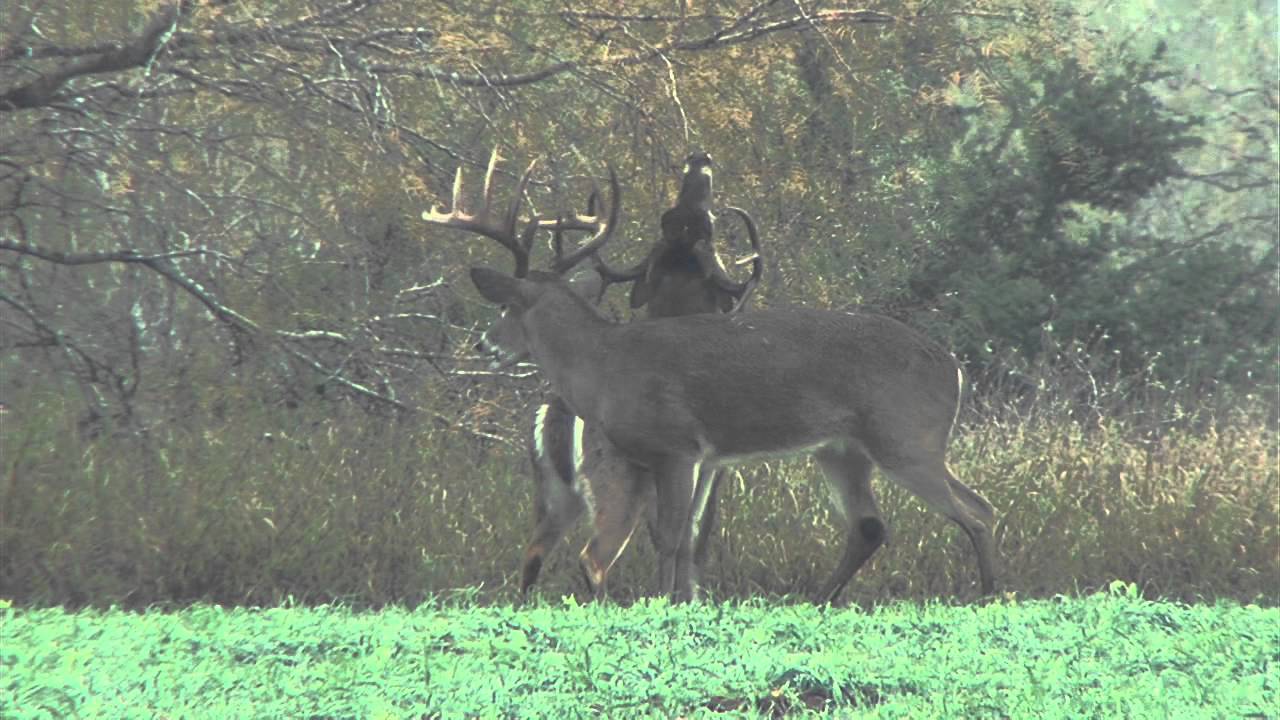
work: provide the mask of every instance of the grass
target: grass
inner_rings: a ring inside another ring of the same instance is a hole
[[[896,602],[870,612],[759,602],[671,606],[659,600],[630,606],[564,603],[521,608],[432,602],[412,611],[396,608],[364,613],[341,607],[233,609],[198,604],[177,612],[4,608],[0,637],[0,714],[7,718],[68,717],[644,717],[757,717],[810,709],[860,717],[1088,717],[1271,718],[1280,704],[1280,610],[1230,604],[1194,605],[1143,600],[1132,585],[1116,584],[1112,592],[1080,598],[964,606]]]
[[[0,433],[0,595],[20,604],[143,608],[162,603],[408,605],[454,589],[476,588],[483,603],[513,600],[520,556],[532,525],[530,482],[523,449],[409,421],[376,418],[332,406],[270,411],[250,400],[219,415],[198,415],[139,434],[82,436],[57,397],[15,398]],[[1001,589],[1027,599],[1103,588],[1115,578],[1136,583],[1146,596],[1190,600],[1224,598],[1274,605],[1280,602],[1280,474],[1276,461],[1277,434],[1266,420],[1245,413],[1156,428],[1117,414],[1077,418],[1067,409],[1040,403],[1032,415],[1003,410],[969,411],[950,452],[951,467],[997,506]],[[722,521],[704,580],[713,597],[790,596],[814,593],[838,558],[842,540],[815,467],[800,460],[743,467],[734,474],[720,500]],[[890,541],[854,579],[845,597],[864,606],[900,598],[976,597],[976,563],[964,534],[898,488],[878,478],[875,485],[890,528]],[[652,550],[642,529],[610,579],[611,594],[624,603],[645,595],[655,573]],[[589,533],[585,525],[550,558],[540,587],[549,598],[580,591],[574,557]],[[511,411],[509,426],[523,426],[523,410]]]

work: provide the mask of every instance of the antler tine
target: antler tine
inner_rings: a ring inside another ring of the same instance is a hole
[[[726,275],[723,279],[717,275],[716,280],[721,281],[722,287],[738,297],[730,312],[738,312],[746,303],[761,279],[764,266],[760,241],[756,225],[751,217],[746,211],[736,207],[725,207],[726,211],[734,213],[742,219],[747,230],[753,254],[734,264],[740,264],[748,261],[752,263],[752,272],[749,278],[741,284],[730,281],[726,287],[723,281],[729,280]]]
[[[552,245],[554,256],[558,257],[562,256],[563,252],[564,233],[565,229],[562,224],[558,223],[552,230]]]
[[[490,207],[492,207],[493,177],[497,164],[501,159],[498,148],[494,147],[492,151],[487,165],[482,188],[483,210],[487,212]]]
[[[520,235],[519,244],[526,257],[531,253],[532,247],[537,231],[542,228],[543,221],[539,217],[535,217],[527,222]]]
[[[577,215],[567,220],[557,219],[555,227],[561,229],[595,231],[594,237],[587,243],[581,246],[566,256],[558,255],[552,267],[555,272],[564,273],[589,256],[596,254],[611,238],[617,226],[620,213],[620,186],[615,169],[609,166],[610,184],[610,206],[608,220],[601,226],[598,214],[593,216]],[[598,191],[593,191],[592,195],[598,195]]]
[[[538,162],[536,157],[529,164],[519,180],[514,194],[510,202],[505,218],[504,226],[509,236],[515,237],[515,230],[518,220],[519,209],[533,172]],[[527,245],[524,251],[528,252],[529,247]],[[531,247],[532,238],[529,243]]]
[[[460,164],[456,169],[454,181],[452,188],[451,199],[451,214],[460,212],[462,205],[463,169]],[[438,215],[444,213],[434,213]]]
[[[599,215],[597,209],[601,200],[601,194],[598,187],[594,187],[589,195],[585,214],[576,214],[568,218],[561,216],[554,220],[541,220],[542,227],[553,230],[553,248],[558,258],[562,253],[561,232],[566,231],[597,231],[599,224]],[[614,283],[634,281],[644,276],[649,266],[648,258],[628,269],[618,270],[609,265],[603,258],[598,249],[590,255],[593,266],[604,281],[604,287]],[[617,198],[616,185],[613,190]]]
[[[493,175],[501,158],[496,147],[491,154],[486,170],[482,195],[482,206],[473,213],[465,213],[462,205],[463,171],[460,166],[456,172],[452,192],[452,207],[445,211],[434,206],[421,214],[422,219],[430,223],[474,233],[496,240],[511,252],[515,261],[515,277],[527,276],[529,255],[528,243],[522,244],[524,237],[517,239],[516,232],[520,205],[536,162],[532,162],[521,177],[514,196],[503,218],[495,218],[492,213]]]
[[[586,213],[574,213],[568,216],[562,213],[553,219],[542,219],[538,220],[540,229],[545,229],[553,232],[578,231],[595,233],[599,230],[601,221],[599,215],[595,210],[600,194],[598,188],[593,188],[588,200]]]

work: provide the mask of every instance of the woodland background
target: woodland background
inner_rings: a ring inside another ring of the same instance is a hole
[[[762,228],[769,267],[754,305],[873,306],[921,328],[961,356],[971,382],[951,460],[956,472],[998,506],[1003,588],[1030,597],[1130,581],[1151,595],[1280,599],[1277,443],[1278,197],[1276,4],[1262,1],[1028,0],[817,2],[555,2],[11,0],[0,8],[0,596],[24,603],[139,606],[165,602],[410,604],[456,590],[508,601],[533,514],[524,437],[544,387],[532,368],[496,375],[469,348],[493,314],[465,281],[469,265],[509,266],[500,247],[423,224],[420,211],[447,199],[456,167],[477,187],[491,148],[500,148],[499,199],[526,163],[540,158],[526,206],[544,214],[577,207],[612,166],[623,182],[624,226],[609,251],[616,262],[637,260],[653,240],[688,150],[703,147],[716,158],[718,200],[748,209]],[[811,592],[837,558],[840,538],[812,466],[801,460],[741,467],[721,500],[723,522],[706,580],[713,596]],[[976,594],[968,542],[895,488],[878,483],[892,539],[846,592],[855,601]],[[652,552],[640,537],[610,579],[615,598],[636,597],[652,582]],[[546,594],[575,592],[578,534],[543,574]],[[726,257],[746,250],[728,229],[719,235]],[[619,291],[608,311],[627,318]]]

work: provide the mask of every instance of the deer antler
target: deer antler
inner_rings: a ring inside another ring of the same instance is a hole
[[[731,312],[738,312],[746,303],[761,279],[764,266],[760,241],[756,225],[751,217],[746,211],[736,207],[726,207],[725,210],[739,216],[745,224],[752,249],[752,254],[736,261],[735,265],[750,262],[752,266],[752,273],[746,281],[739,283],[732,280],[718,263],[711,264],[711,278],[722,288],[737,298]]]
[[[602,213],[596,212],[600,194],[598,189],[593,189],[588,201],[587,214],[562,215],[554,219],[536,220],[529,224],[531,228],[553,231],[553,246],[555,257],[551,270],[562,275],[588,257],[592,257],[598,268],[603,262],[599,257],[599,252],[612,237],[617,227],[620,215],[620,186],[615,170],[609,166],[610,200],[607,218],[602,218]],[[563,232],[593,232],[593,238],[566,255],[563,250]]]
[[[515,261],[515,277],[525,277],[529,269],[529,253],[537,227],[536,223],[530,223],[517,238],[516,229],[520,206],[530,178],[537,161],[532,161],[519,179],[515,193],[505,213],[499,218],[492,214],[493,177],[496,166],[500,158],[498,148],[494,148],[486,170],[482,194],[482,205],[475,213],[469,214],[462,210],[463,169],[458,167],[452,191],[451,208],[446,212],[435,207],[422,213],[421,218],[430,223],[485,236],[497,241],[511,252]]]
[[[588,198],[586,214],[582,214],[543,221],[543,228],[552,230],[554,247],[557,256],[562,255],[562,232],[567,231],[580,231],[595,232],[599,226],[593,221],[600,216],[596,209],[600,201],[600,192],[596,187]],[[626,270],[617,270],[607,263],[597,248],[590,256],[593,266],[603,281],[598,294],[602,296],[610,284],[632,282],[645,276],[650,263],[649,257]],[[610,167],[611,183],[616,180]],[[614,206],[618,206],[617,195],[615,190]]]

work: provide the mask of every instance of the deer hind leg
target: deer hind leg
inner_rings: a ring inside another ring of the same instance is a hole
[[[949,518],[964,530],[972,542],[977,558],[983,594],[994,593],[995,582],[994,563],[994,544],[991,531],[995,517],[993,507],[975,491],[963,484],[953,476],[941,457],[932,459],[883,467],[886,474],[915,494],[931,508]]]
[[[540,407],[535,415],[534,429],[530,449],[535,485],[535,516],[536,524],[533,538],[527,546],[522,567],[521,595],[526,597],[530,587],[536,582],[546,554],[549,553],[586,509],[587,503],[580,486],[575,481],[575,418],[559,398],[553,398],[549,403]]]
[[[602,446],[599,450],[600,456],[584,471],[594,499],[594,535],[581,552],[580,565],[587,583],[598,601],[606,597],[606,582],[609,571],[626,547],[639,523],[643,508],[653,505],[654,481],[646,470],[619,457],[610,449]]]
[[[948,471],[947,475],[948,483],[957,499],[961,501],[974,516],[980,520],[990,528],[994,528],[995,520],[995,512],[993,507],[986,499],[957,479]]]
[[[848,445],[823,447],[814,456],[823,470],[834,503],[846,526],[846,542],[844,552],[836,568],[818,596],[818,603],[833,603],[855,573],[886,540],[886,527],[870,486],[870,478],[873,465],[871,459],[860,449]]]

